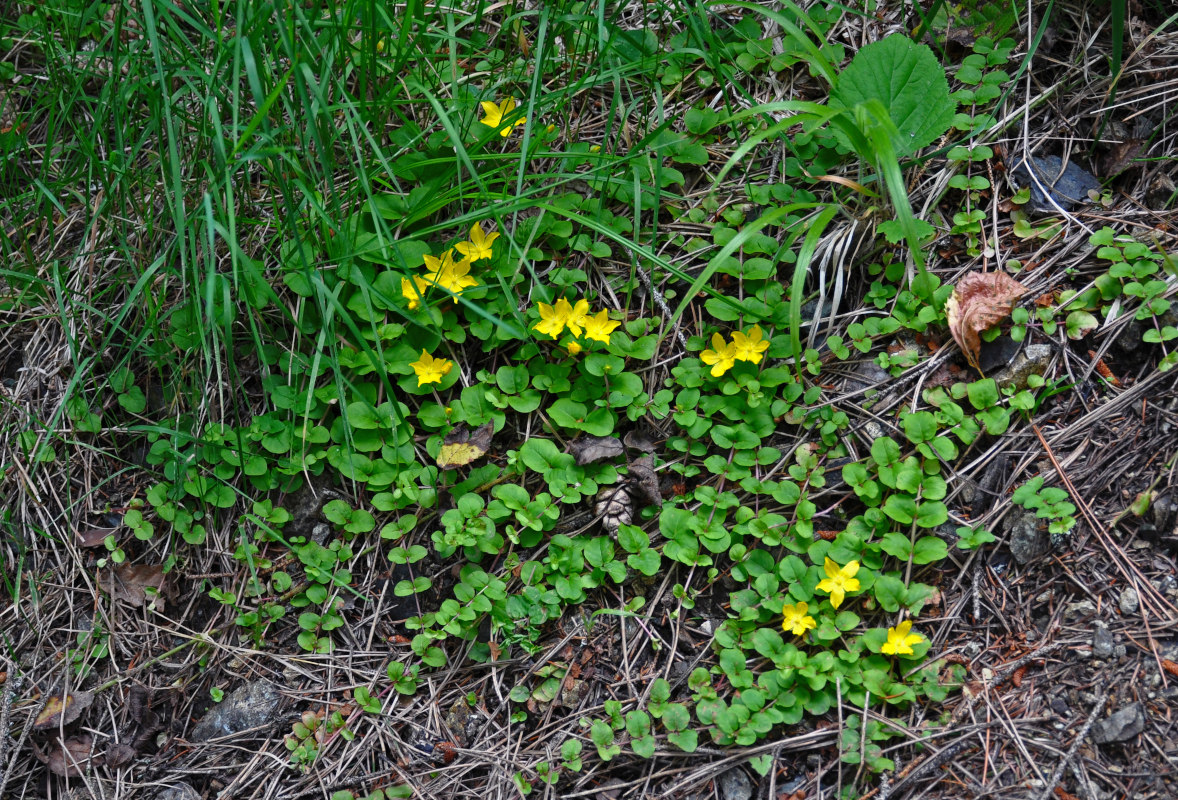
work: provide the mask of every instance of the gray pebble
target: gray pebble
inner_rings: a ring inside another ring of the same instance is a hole
[[[1139,607],[1139,599],[1137,591],[1133,587],[1128,587],[1121,592],[1118,605],[1122,613],[1127,616],[1136,613]]]
[[[268,724],[276,719],[281,696],[276,686],[264,678],[246,684],[236,689],[210,710],[196,725],[191,732],[190,739],[194,741],[203,741],[229,735]]]
[[[1144,708],[1141,703],[1134,703],[1119,710],[1103,721],[1093,726],[1092,733],[1092,740],[1098,744],[1127,741],[1142,733],[1146,723]]]
[[[1105,624],[1097,622],[1094,631],[1092,647],[1093,656],[1102,659],[1106,659],[1113,655],[1115,643],[1115,640]]]

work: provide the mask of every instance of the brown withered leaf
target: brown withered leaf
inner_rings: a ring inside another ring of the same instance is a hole
[[[1025,286],[1002,272],[970,272],[959,281],[946,305],[949,329],[970,365],[977,369],[981,343],[979,335],[994,326],[1010,315],[1014,302],[1028,291]]]
[[[114,600],[135,608],[142,608],[148,601],[147,588],[156,590],[151,599],[159,610],[163,610],[165,603],[164,593],[165,581],[162,565],[138,565],[121,564],[100,574],[100,583],[103,590],[109,593]]]
[[[626,446],[639,451],[647,453],[654,453],[656,446],[654,441],[644,432],[636,430],[631,430],[624,435],[623,442]]]
[[[486,455],[490,447],[494,430],[494,424],[489,422],[472,431],[464,424],[460,424],[445,437],[437,458],[437,466],[442,469],[450,469],[460,466],[465,466]]]
[[[119,743],[110,747],[105,754],[104,760],[106,765],[113,768],[117,768],[125,766],[131,763],[137,754],[136,749],[131,745],[124,743]]]
[[[94,697],[93,693],[88,691],[74,691],[66,694],[64,700],[58,695],[49,697],[44,707],[33,723],[32,728],[36,730],[50,729],[71,724],[92,704]]]
[[[647,505],[662,506],[662,494],[660,490],[659,481],[653,469],[653,459],[649,456],[645,456],[636,460],[628,466],[629,475],[631,479],[631,496],[636,501]]]
[[[90,527],[76,531],[76,539],[79,546],[87,548],[96,547],[103,545],[107,536],[114,535],[119,529],[112,527]]]
[[[623,454],[623,447],[621,441],[614,437],[598,436],[584,436],[569,443],[567,451],[575,457],[577,465],[584,465],[599,461],[616,457]]]
[[[93,736],[87,732],[68,738],[63,741],[55,738],[51,744],[48,754],[44,753],[33,743],[33,753],[38,760],[45,764],[50,771],[62,777],[79,777],[85,773],[89,767],[101,764],[102,756],[92,756],[93,746]]]

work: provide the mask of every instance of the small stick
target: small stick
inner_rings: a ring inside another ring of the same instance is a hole
[[[1107,698],[1107,692],[1102,691],[1098,697],[1091,712],[1081,728],[1075,740],[1054,771],[1038,800],[1048,800],[1061,778],[1063,773],[1075,756],[1080,746],[1087,736],[1104,704]]]

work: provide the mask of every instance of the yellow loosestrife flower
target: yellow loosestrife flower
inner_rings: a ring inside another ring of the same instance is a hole
[[[456,244],[455,249],[471,263],[492,256],[492,242],[501,235],[497,232],[485,234],[480,224],[476,222],[472,227],[470,233],[470,241]]]
[[[560,298],[552,305],[540,302],[538,308],[542,321],[532,328],[537,331],[555,338],[567,327],[574,336],[580,336],[589,310],[589,303],[583,299],[578,301],[574,307],[566,298]]]
[[[757,363],[763,360],[763,355],[769,346],[769,342],[762,339],[762,333],[759,326],[754,325],[747,335],[739,331],[733,333],[733,342],[736,360]]]
[[[470,261],[453,261],[453,251],[447,251],[440,259],[430,255],[424,256],[425,264],[430,270],[426,277],[427,280],[450,291],[455,294],[461,294],[464,289],[478,285],[477,281],[469,276]]]
[[[803,636],[806,631],[816,627],[816,622],[812,616],[807,615],[808,607],[807,602],[799,602],[795,605],[784,605],[783,610],[783,629],[792,633],[797,636]]]
[[[479,121],[485,125],[499,130],[501,136],[506,137],[513,131],[514,127],[525,123],[526,119],[522,117],[504,126],[504,119],[510,116],[516,108],[516,103],[513,97],[509,97],[498,104],[486,101],[480,102],[486,117]]]
[[[828,592],[832,606],[836,609],[841,605],[845,597],[846,592],[857,591],[860,587],[860,581],[854,577],[860,569],[859,561],[852,561],[842,568],[827,556],[824,567],[827,578],[817,584],[817,589]]]
[[[585,334],[586,338],[602,342],[608,344],[610,335],[621,323],[618,321],[610,320],[606,310],[602,310],[595,316],[588,317],[584,320]]]
[[[419,387],[431,383],[438,383],[452,370],[453,362],[443,358],[436,358],[423,349],[421,357],[418,361],[408,364],[417,375]]]
[[[736,349],[734,343],[726,343],[720,333],[714,333],[712,337],[712,349],[706,349],[702,352],[700,357],[704,364],[711,365],[711,376],[716,377],[721,376],[735,365],[736,355]]]
[[[910,633],[913,623],[909,620],[905,620],[896,626],[888,629],[887,640],[881,647],[881,653],[892,655],[913,655],[912,645],[921,643],[924,639],[922,635]]]
[[[575,356],[582,352],[583,348],[581,344],[574,340],[572,340],[567,343],[566,347],[567,351],[570,356]]]
[[[421,299],[424,295],[427,288],[431,285],[430,282],[419,276],[413,276],[412,280],[405,278],[401,278],[401,291],[407,302],[408,310],[415,310],[421,306]]]

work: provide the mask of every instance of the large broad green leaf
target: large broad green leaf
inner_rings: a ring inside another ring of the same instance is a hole
[[[841,105],[849,109],[873,99],[880,101],[887,110],[899,133],[893,140],[896,156],[904,157],[933,142],[950,128],[955,108],[950,96],[945,72],[930,49],[901,35],[893,35],[862,48],[839,76],[831,97],[832,105]]]

